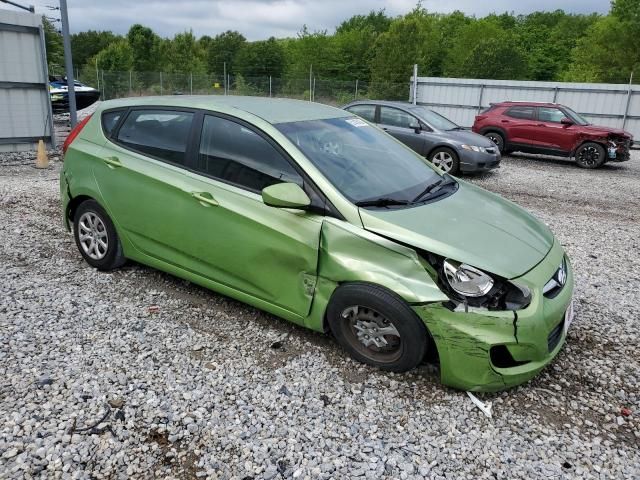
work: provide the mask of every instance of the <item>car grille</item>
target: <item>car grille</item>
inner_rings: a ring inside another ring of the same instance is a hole
[[[549,333],[548,338],[548,351],[551,352],[555,349],[559,342],[561,338],[564,327],[565,319],[563,318],[561,322]]]
[[[490,154],[495,154],[496,152],[496,148],[494,147],[489,147],[485,148],[486,152]]]

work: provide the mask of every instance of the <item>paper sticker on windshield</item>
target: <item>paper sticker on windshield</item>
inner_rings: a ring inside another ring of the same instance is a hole
[[[356,127],[365,127],[369,126],[369,124],[362,120],[358,118],[353,118],[351,119],[347,119],[346,122]]]

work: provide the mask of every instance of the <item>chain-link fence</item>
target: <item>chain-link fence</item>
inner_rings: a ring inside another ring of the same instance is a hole
[[[246,77],[239,75],[225,75],[180,73],[148,72],[116,72],[86,68],[76,70],[76,80],[100,90],[102,100],[136,96],[165,95],[242,95],[291,98],[314,101],[334,105],[341,105],[357,99],[390,99],[405,100],[409,99],[410,85],[409,80],[403,83],[365,82],[358,80],[345,81],[312,77],[303,79],[278,78],[269,76],[261,77]]]

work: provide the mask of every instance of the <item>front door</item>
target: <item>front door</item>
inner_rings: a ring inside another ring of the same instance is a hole
[[[535,130],[538,137],[544,140],[545,147],[555,151],[566,152],[570,151],[575,143],[577,135],[576,128],[572,125],[561,123],[566,116],[564,112],[560,109],[555,107],[538,107],[538,119]]]
[[[419,120],[415,117],[408,113],[396,108],[385,106],[380,106],[380,115],[379,126],[384,130],[421,155],[425,155],[425,138],[420,132],[416,133],[416,129],[420,124]]]

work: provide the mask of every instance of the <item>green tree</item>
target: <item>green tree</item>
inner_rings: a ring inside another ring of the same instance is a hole
[[[133,63],[133,52],[131,47],[125,39],[120,39],[98,53],[95,57],[95,62],[99,69],[107,71],[126,72],[132,69]]]
[[[233,71],[237,74],[241,75],[246,79],[249,77],[281,77],[284,69],[284,52],[283,48],[275,38],[272,37],[265,41],[260,41],[245,43],[238,51],[233,60]]]
[[[336,29],[336,33],[339,34],[354,31],[362,31],[366,30],[371,32],[375,35],[378,35],[387,31],[392,23],[392,19],[385,14],[385,10],[382,9],[377,11],[372,11],[367,15],[355,15],[341,23]]]
[[[246,43],[245,37],[239,32],[230,30],[217,35],[212,38],[208,37],[204,37],[200,39],[201,44],[206,54],[207,71],[211,73],[223,74],[225,64],[228,73],[233,73],[232,68],[233,61],[237,53]]]
[[[160,38],[149,28],[139,24],[135,24],[129,30],[127,34],[127,40],[133,51],[133,70],[137,72],[153,72],[157,70],[159,65],[159,50]]]
[[[201,74],[206,73],[206,65],[204,59],[204,53],[191,30],[175,35],[172,41],[165,44],[161,51],[164,50],[164,57],[165,61],[164,70],[168,72]]]
[[[63,72],[64,68],[64,52],[62,38],[60,34],[49,20],[43,16],[42,19],[45,38],[45,45],[47,57],[48,69],[50,74],[59,74]]]
[[[110,31],[99,31],[90,30],[77,33],[71,35],[71,45],[73,62],[75,66],[80,67],[85,66],[91,58],[104,49],[121,38],[120,36],[114,34]]]

